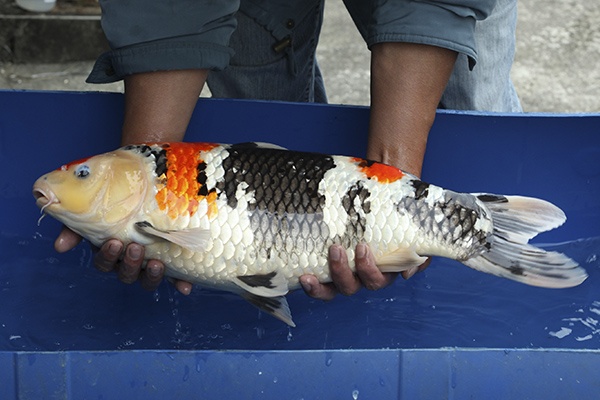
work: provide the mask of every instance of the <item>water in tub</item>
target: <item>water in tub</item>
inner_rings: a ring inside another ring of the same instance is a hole
[[[346,349],[470,347],[521,348],[598,348],[600,341],[600,287],[594,283],[600,274],[600,236],[563,243],[542,245],[547,249],[565,252],[588,271],[590,278],[578,287],[558,290],[531,287],[473,271],[453,261],[436,258],[427,270],[406,281],[399,277],[389,288],[375,292],[363,291],[352,297],[339,296],[331,302],[314,301],[300,291],[289,296],[298,327],[291,328],[265,315],[235,295],[196,288],[188,298],[179,294],[165,281],[156,292],[146,292],[137,285],[124,285],[114,275],[99,272],[93,267],[91,247],[85,242],[67,254],[59,255],[53,251],[52,238],[34,234],[28,237],[19,237],[2,234],[3,261],[0,270],[0,349],[17,351],[153,349]]]

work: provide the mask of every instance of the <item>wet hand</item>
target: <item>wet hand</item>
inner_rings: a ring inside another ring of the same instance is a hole
[[[162,281],[165,273],[165,267],[163,263],[157,260],[149,260],[143,269],[145,247],[136,243],[131,243],[124,249],[123,243],[114,239],[105,242],[96,254],[94,258],[94,263],[97,269],[104,272],[108,272],[113,271],[117,272],[119,279],[124,283],[130,284],[139,280],[142,287],[147,290],[154,291]],[[177,290],[187,296],[192,290],[192,283],[180,280],[173,280],[173,283]]]
[[[164,264],[157,260],[148,260],[146,268],[142,268],[144,261],[144,247],[138,244],[134,243],[129,244],[124,250],[124,244],[115,239],[111,239],[104,244],[96,253],[94,257],[94,264],[97,269],[103,272],[109,272],[113,271],[117,273],[120,280],[124,283],[130,284],[139,280],[144,289],[152,291],[156,289],[163,279],[165,270]],[[70,229],[64,227],[55,242],[55,249],[59,252],[65,252],[73,248],[81,241],[81,237]],[[193,285],[189,282],[179,280],[174,280],[173,283],[178,291],[187,296],[191,291]]]
[[[362,287],[372,290],[376,290],[386,287],[394,281],[398,274],[396,273],[383,273],[377,268],[374,257],[367,244],[360,244],[356,247],[355,254],[355,274],[350,268],[345,250],[340,245],[334,245],[329,248],[329,266],[332,279],[332,283],[321,284],[314,275],[304,275],[300,278],[300,282],[305,291],[310,296],[322,300],[331,300],[339,293],[346,295],[352,295],[359,291]],[[425,269],[429,264],[429,260],[422,265],[403,272],[402,275],[407,280],[416,273]]]

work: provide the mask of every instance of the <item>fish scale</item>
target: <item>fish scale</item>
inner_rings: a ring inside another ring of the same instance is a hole
[[[317,213],[322,205],[323,199],[318,194],[318,185],[325,173],[334,166],[331,157],[304,153],[298,153],[291,158],[277,149],[265,149],[236,145],[227,150],[227,156],[223,158],[222,167],[225,174],[224,178],[217,187],[226,197],[230,206],[235,208],[237,199],[234,194],[241,182],[248,184],[246,191],[253,191],[255,200],[252,206],[259,210],[266,210],[277,215],[299,213]]]
[[[110,153],[70,163],[39,178],[34,185],[34,195],[40,208],[99,246],[110,238],[144,244],[146,259],[157,259],[165,263],[167,275],[208,287],[232,291],[290,325],[294,325],[284,294],[300,287],[299,278],[304,274],[313,274],[322,282],[331,282],[327,260],[328,248],[335,243],[343,245],[353,269],[356,244],[368,243],[381,272],[400,272],[420,265],[430,256],[441,256],[455,259],[474,269],[528,284],[547,287],[569,287],[581,283],[587,276],[584,270],[565,255],[536,248],[527,243],[535,234],[560,226],[566,218],[561,210],[545,201],[529,197],[457,193],[424,182],[391,166],[359,158],[290,151],[271,145],[251,143],[228,145],[208,143],[160,143],[128,146]]]
[[[472,196],[445,191],[443,198],[435,202],[433,206],[409,197],[401,200],[398,205],[399,213],[406,209],[414,222],[422,226],[432,241],[439,241],[448,238],[452,238],[452,247],[457,250],[456,259],[466,259],[473,255],[484,251],[489,242],[489,238],[493,233],[491,229],[477,229],[475,226],[478,221],[484,221],[487,225],[492,226],[492,222],[485,209],[478,205]]]

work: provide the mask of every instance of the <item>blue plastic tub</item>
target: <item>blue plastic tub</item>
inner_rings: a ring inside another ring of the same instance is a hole
[[[31,195],[31,184],[39,175],[68,161],[112,149],[118,145],[123,103],[122,95],[93,93],[0,92],[0,399],[25,398],[206,398],[347,399],[528,398],[596,398],[600,387],[600,115],[508,115],[440,112],[430,135],[423,179],[455,190],[536,196],[552,201],[565,211],[569,219],[564,226],[535,239],[539,245],[568,253],[588,270],[590,278],[576,289],[555,290],[530,287],[473,271],[455,262],[435,259],[429,268],[408,281],[400,279],[384,290],[337,298],[328,303],[313,300],[298,291],[289,300],[297,327],[293,329],[259,312],[236,295],[195,289],[190,297],[179,296],[166,282],[154,293],[120,283],[113,274],[103,274],[92,268],[90,247],[85,242],[67,254],[57,255],[51,245],[61,226],[48,217],[38,226],[39,212]],[[200,100],[186,139],[218,142],[267,141],[294,149],[363,156],[368,122],[367,108],[219,100]]]

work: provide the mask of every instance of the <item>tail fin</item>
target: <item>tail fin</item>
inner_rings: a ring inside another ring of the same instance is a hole
[[[561,253],[546,251],[528,244],[528,241],[539,233],[556,228],[564,223],[566,218],[562,210],[550,203],[539,199],[516,196],[477,195],[491,213],[494,229],[490,248],[487,252],[462,262],[466,265],[477,270],[521,282],[529,285],[553,288],[564,288],[579,285],[587,278],[587,273],[573,260]]]

